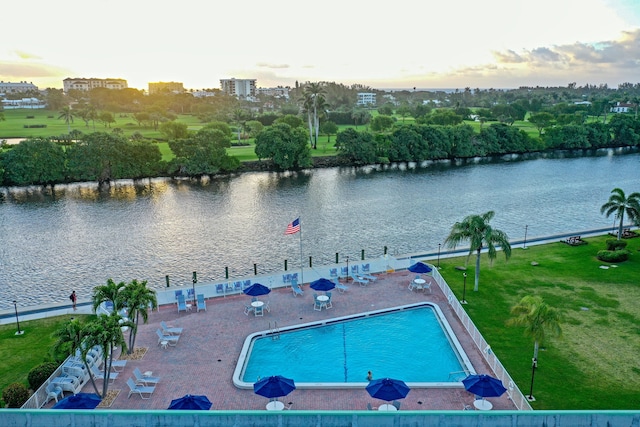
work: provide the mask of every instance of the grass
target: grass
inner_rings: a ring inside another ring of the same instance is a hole
[[[629,261],[619,264],[617,268],[599,269],[604,264],[595,258],[595,253],[604,247],[607,236],[586,239],[589,244],[574,247],[561,243],[532,246],[526,249],[514,248],[511,259],[506,263],[501,252],[491,266],[486,256],[482,255],[479,291],[473,293],[474,261],[472,256],[467,271],[466,310],[523,392],[528,395],[531,377],[532,340],[524,336],[522,328],[506,326],[511,307],[527,294],[539,295],[549,304],[561,310],[563,335],[543,343],[536,372],[533,393],[537,400],[531,404],[536,409],[574,410],[585,409],[639,409],[640,363],[637,356],[640,346],[640,287],[637,280],[640,269],[640,238],[628,240],[628,247],[633,253]],[[29,371],[48,358],[48,351],[54,341],[51,335],[69,316],[20,323],[27,332],[22,336],[15,336],[15,324],[0,326],[0,390],[13,382],[25,382]],[[460,300],[463,290],[462,273],[454,268],[465,263],[465,257],[440,260],[441,272]],[[540,265],[531,266],[533,260]]]
[[[59,316],[56,317],[20,322],[20,329],[26,332],[22,335],[15,335],[18,326],[14,323],[0,326],[0,358],[2,362],[0,366],[0,394],[9,384],[17,382],[22,383],[28,387],[27,376],[31,369],[44,362],[52,360],[49,352],[56,340],[52,336],[53,332],[59,329],[63,324],[69,320],[70,316]],[[84,315],[75,316],[81,318],[88,317]]]
[[[511,309],[524,295],[539,295],[549,304],[562,311],[562,337],[548,339],[539,355],[533,391],[537,401],[532,403],[533,409],[640,409],[637,391],[640,387],[640,364],[637,357],[640,346],[640,289],[637,279],[640,268],[640,239],[630,239],[628,247],[633,253],[629,261],[619,264],[617,268],[599,269],[604,263],[594,258],[597,251],[604,248],[607,236],[587,239],[588,245],[574,247],[558,243],[513,250],[511,259],[506,263],[501,252],[491,267],[487,255],[482,255],[479,291],[473,293],[474,257],[469,262],[467,274],[466,310],[523,392],[528,395],[531,381],[531,361],[534,343],[525,336],[522,328],[505,326]],[[453,268],[465,262],[465,257],[441,260],[441,272],[460,300],[463,290],[462,273]],[[538,262],[539,266],[531,266],[532,261]]]

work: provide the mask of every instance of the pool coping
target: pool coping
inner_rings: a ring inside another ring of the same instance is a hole
[[[255,338],[272,336],[284,332],[308,327],[323,326],[348,320],[368,317],[372,315],[386,314],[411,309],[429,307],[433,309],[437,319],[458,360],[462,366],[465,376],[477,373],[474,367],[438,304],[430,301],[426,301],[364,312],[332,318],[303,323],[251,333],[244,340],[232,377],[233,385],[240,389],[253,389],[253,383],[241,380],[249,353]],[[329,382],[295,382],[296,388],[301,389],[361,389],[367,386],[368,382],[357,382],[341,383]],[[464,388],[462,381],[440,382],[407,382],[407,385],[412,388],[436,389],[441,388]]]

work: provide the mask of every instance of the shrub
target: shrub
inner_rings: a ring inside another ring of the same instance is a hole
[[[48,116],[47,117],[47,118],[52,119],[55,117],[51,115],[50,115]]]
[[[26,116],[27,119],[32,119],[36,117],[32,115],[30,116]]]
[[[26,386],[20,383],[12,383],[4,389],[2,397],[5,402],[9,408],[19,408],[28,400],[29,396],[29,392]]]
[[[35,391],[50,377],[53,372],[57,369],[58,365],[52,362],[45,362],[35,367],[29,372],[28,377],[28,382],[31,389]]]
[[[27,126],[26,124],[22,126],[25,128],[46,128],[47,126],[46,124],[28,125]]]
[[[629,254],[631,252],[625,249],[613,251],[608,250],[604,250],[598,251],[597,256],[598,259],[605,262],[622,262],[628,260]]]
[[[627,242],[622,240],[612,239],[608,239],[606,240],[607,250],[610,251],[615,251],[625,249],[627,245]]]

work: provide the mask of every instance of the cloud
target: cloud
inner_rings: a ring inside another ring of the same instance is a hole
[[[44,63],[27,61],[22,61],[0,60],[0,80],[7,81],[22,81],[26,80],[32,82],[40,88],[49,87],[61,87],[63,79],[70,76],[73,73],[67,69],[53,65]]]
[[[40,59],[42,58],[34,54],[30,54],[30,53],[19,50],[14,50],[13,53],[15,53],[19,58],[27,60],[30,59]]]
[[[280,69],[285,69],[290,68],[290,65],[286,64],[273,64],[260,62],[255,65],[260,68]]]

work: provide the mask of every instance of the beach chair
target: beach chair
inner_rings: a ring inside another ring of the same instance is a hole
[[[298,273],[295,273],[291,274],[291,278],[292,282],[294,279],[297,283],[298,279]]]
[[[182,296],[183,294],[182,290],[175,290],[174,292],[176,301],[178,300],[179,296]]]
[[[117,378],[119,374],[115,372],[110,372],[106,373],[98,369],[95,365],[91,365],[91,371],[93,375],[94,379],[100,379],[109,381],[109,383],[113,383],[113,381]]]
[[[348,271],[347,267],[341,267],[341,276],[347,277],[346,276],[348,275]]]
[[[250,279],[243,281],[243,289],[245,289],[251,286],[251,281]]]
[[[297,282],[297,280],[291,282],[292,289],[294,296],[303,295],[303,291],[299,286]]]
[[[225,293],[224,292],[224,285],[222,284],[217,284],[216,287],[216,293],[221,294]]]
[[[163,341],[167,341],[168,345],[174,346],[178,344],[177,343],[180,337],[179,335],[163,335],[163,334],[160,329],[157,329],[156,333],[159,339],[158,340],[158,345],[160,345]]]
[[[285,274],[281,277],[283,278],[283,283],[285,283],[285,284],[290,282],[291,280],[291,274]]]
[[[190,301],[194,301],[194,289],[188,287],[187,292],[186,300]]]
[[[361,272],[364,273],[369,273],[370,271],[370,264],[368,263],[366,264],[362,264],[361,268]]]
[[[160,381],[159,377],[144,376],[141,372],[137,366],[135,369],[134,367],[133,373],[136,379],[136,384],[139,385],[145,385],[143,386],[154,385],[154,386]]]
[[[369,283],[369,281],[359,276],[355,275],[351,275],[351,277],[354,282],[354,283],[358,283],[361,287],[366,287]]]
[[[337,278],[338,276],[337,268],[333,268],[331,269],[330,270],[330,277],[333,278]]]
[[[165,335],[179,335],[183,332],[183,328],[169,326],[164,322],[166,321],[161,321],[160,324],[162,328],[164,336]]]
[[[324,303],[320,301],[317,299],[318,295],[314,293],[313,295],[314,299],[314,310],[317,311],[321,311],[322,307]]]
[[[132,394],[139,394],[142,399],[149,399],[155,390],[155,386],[147,386],[139,385],[134,382],[132,378],[127,379],[127,384],[130,389],[128,396],[129,399]],[[145,398],[144,394],[148,394],[149,395]]]
[[[341,284],[337,278],[335,278],[332,280],[335,285],[335,288],[338,289],[339,292],[344,293],[347,289],[348,291],[348,286]]]
[[[357,274],[359,270],[359,266],[356,264],[357,265],[352,265],[351,268],[351,274]]]
[[[185,298],[181,293],[179,296],[178,294],[178,299],[177,303],[178,307],[178,312],[184,311],[185,312],[189,311],[188,310],[188,308],[186,304]]]
[[[332,308],[332,293],[329,291],[328,291],[324,294],[329,298],[325,303],[325,308],[327,309]]]
[[[377,277],[373,275],[366,273],[361,273],[360,276],[365,279],[371,282],[373,282],[377,280]]]
[[[241,281],[235,281],[234,284],[234,291],[242,291],[243,287],[243,282]]]
[[[254,311],[254,307],[249,304],[245,304],[244,309],[244,314],[248,316],[250,313]]]
[[[201,309],[202,310],[206,311],[206,303],[204,299],[204,295],[202,294],[198,294],[197,297],[197,311],[198,313]]]
[[[127,362],[127,360],[114,360],[113,362],[112,360],[111,368],[112,368],[114,372],[122,372],[126,366]]]

